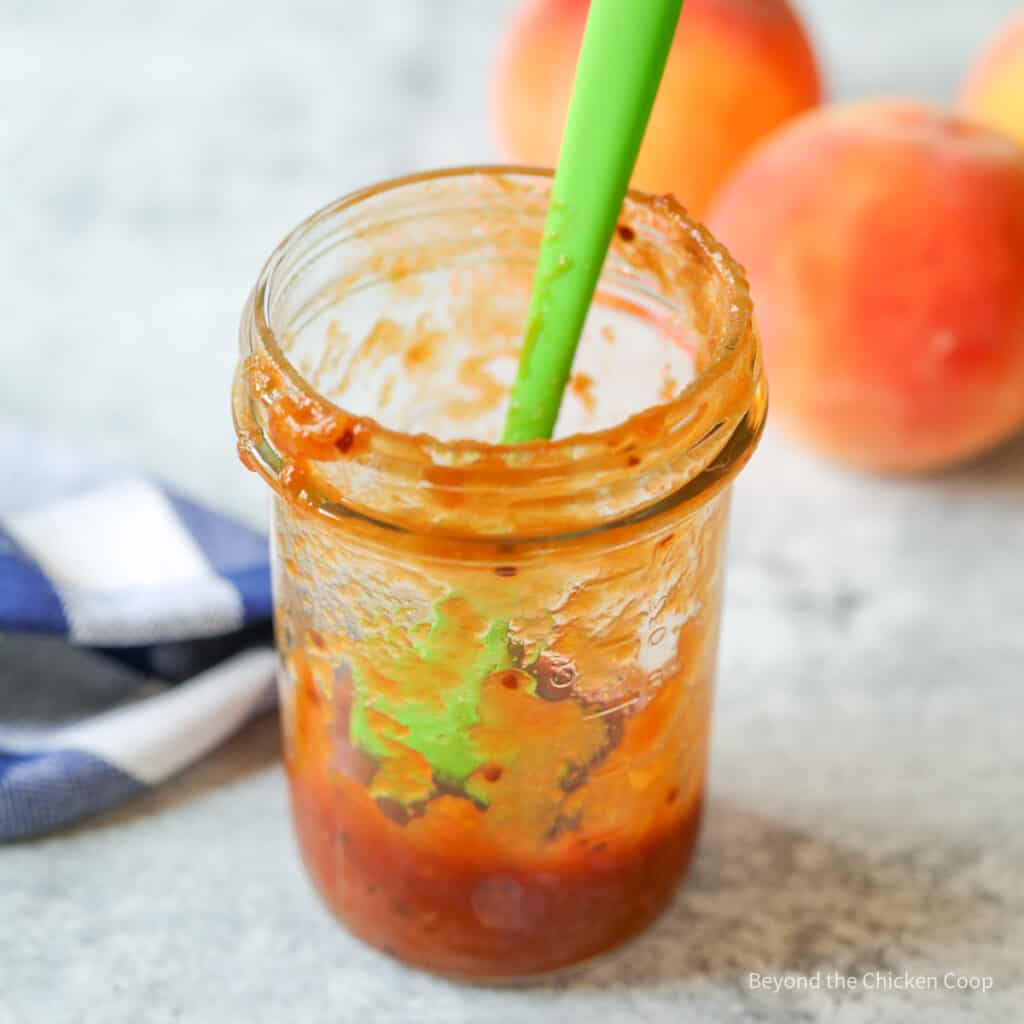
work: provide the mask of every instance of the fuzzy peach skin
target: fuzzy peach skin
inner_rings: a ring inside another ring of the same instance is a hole
[[[1002,27],[975,65],[965,83],[960,103],[962,109],[976,118],[1004,132],[1024,145],[1024,12]]]
[[[916,471],[938,468],[983,451],[1024,425],[1024,150],[1002,135],[951,113],[907,102],[877,102],[824,109],[799,119],[758,148],[724,188],[709,215],[709,226],[748,270],[776,414],[805,440],[847,462],[882,471]]]
[[[785,120],[817,104],[822,94],[817,65],[807,36],[787,0],[686,0],[632,182],[635,188],[658,193],[671,192],[698,217],[727,173],[753,144]],[[494,125],[502,153],[513,162],[555,166],[589,3],[585,0],[528,0],[508,28],[499,58],[494,85]]]

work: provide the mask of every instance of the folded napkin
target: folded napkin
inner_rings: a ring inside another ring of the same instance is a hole
[[[94,464],[81,453],[8,422],[0,421],[0,726],[0,841],[26,838],[65,826],[158,784],[208,752],[256,714],[273,706],[275,665],[270,626],[271,602],[267,542],[263,535],[140,475]]]

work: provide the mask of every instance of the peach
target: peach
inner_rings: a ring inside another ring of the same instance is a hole
[[[882,471],[913,471],[937,468],[983,451],[1024,425],[1024,150],[1002,135],[951,113],[907,102],[874,102],[823,109],[797,120],[758,148],[725,186],[710,213],[709,226],[747,269],[763,341],[770,389],[778,417],[815,446],[852,463]]]
[[[657,193],[671,192],[698,217],[723,179],[752,145],[787,119],[819,103],[821,90],[816,61],[805,31],[787,0],[686,0],[633,178],[634,187]],[[503,42],[494,84],[494,121],[500,149],[513,162],[550,166],[555,165],[588,8],[588,0],[530,0],[514,19]]]
[[[1024,145],[1024,12],[1003,26],[977,62],[965,83],[960,102],[961,108],[976,118],[1004,132]]]

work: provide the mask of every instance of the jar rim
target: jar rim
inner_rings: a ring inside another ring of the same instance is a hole
[[[500,466],[503,477],[502,489],[531,486],[539,477],[549,481],[553,474],[578,475],[581,465],[591,468],[606,463],[609,453],[621,454],[626,446],[663,431],[691,435],[691,441],[703,443],[709,426],[717,421],[712,394],[723,377],[735,375],[737,363],[749,360],[752,369],[738,396],[735,387],[728,388],[732,405],[744,414],[755,411],[743,445],[729,445],[732,471],[724,475],[730,480],[756,444],[764,419],[764,386],[760,371],[760,349],[752,322],[752,303],[744,271],[705,227],[691,218],[672,195],[657,196],[630,189],[626,198],[651,214],[694,247],[711,275],[716,276],[727,301],[710,343],[708,362],[669,400],[642,408],[614,425],[549,440],[537,440],[511,445],[468,438],[441,439],[428,433],[408,433],[388,427],[370,415],[351,413],[318,391],[289,359],[272,319],[271,303],[275,278],[292,252],[318,228],[372,198],[432,182],[463,178],[552,180],[553,170],[505,164],[452,166],[405,175],[352,191],[320,208],[288,233],[274,249],[261,269],[246,312],[259,343],[287,388],[328,415],[338,417],[356,431],[362,429],[373,438],[375,464],[389,462],[435,466],[443,475],[446,468],[461,466],[478,470]],[[705,445],[701,465],[695,465],[687,485],[726,448],[731,436],[726,435],[714,446]],[[277,472],[257,455],[257,468],[277,490]],[[236,422],[242,435],[241,415],[236,394]],[[723,478],[720,465],[713,476],[716,481]],[[312,501],[321,508],[332,502]],[[356,507],[367,519],[375,517]],[[388,525],[404,525],[385,519]]]

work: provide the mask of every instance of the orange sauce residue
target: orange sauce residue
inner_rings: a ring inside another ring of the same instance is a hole
[[[594,389],[595,383],[592,377],[585,373],[577,372],[570,377],[569,385],[572,392],[580,401],[585,411],[589,415],[593,414],[595,407]]]
[[[411,813],[400,803],[370,797],[364,781],[375,771],[350,745],[338,718],[346,709],[323,698],[307,676],[295,693],[293,755],[288,759],[293,815],[304,860],[326,904],[357,936],[407,961],[449,975],[499,978],[551,970],[605,950],[643,928],[664,907],[686,867],[695,844],[702,806],[703,772],[685,777],[661,740],[672,733],[672,699],[660,698],[626,724],[616,745],[589,781],[568,793],[551,791],[543,776],[554,764],[549,745],[572,735],[571,728],[536,737],[536,754],[510,766],[488,761],[478,772],[491,800],[487,808],[458,794],[439,792]],[[576,701],[548,704],[495,681],[495,716],[488,726],[497,738],[518,736],[523,723],[503,718],[514,701],[541,707],[527,718],[535,726],[544,720],[544,705],[571,713]],[[539,841],[533,838],[529,821],[561,803],[562,821]],[[645,751],[661,748],[666,758],[643,769],[649,778],[634,777]],[[658,794],[638,814],[637,787],[646,781]]]

